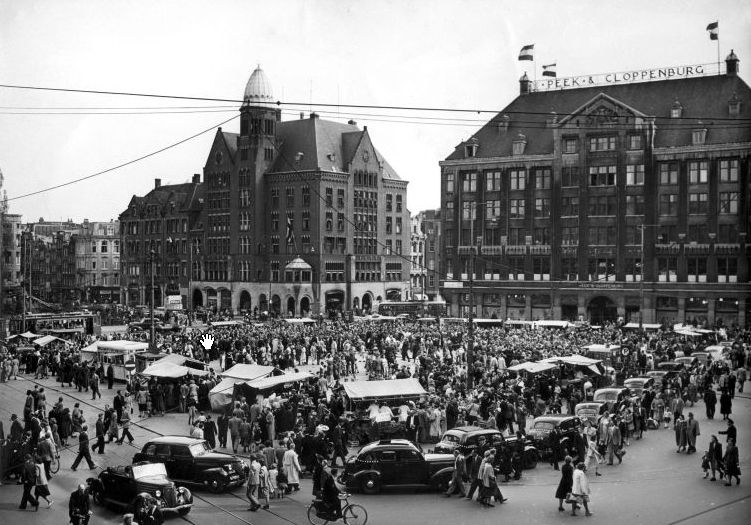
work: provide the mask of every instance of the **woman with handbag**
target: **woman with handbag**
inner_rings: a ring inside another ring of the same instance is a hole
[[[555,496],[559,501],[558,511],[565,511],[564,505],[564,501],[570,497],[573,485],[573,475],[574,469],[571,464],[572,460],[572,456],[565,456],[564,463],[561,467],[561,474],[562,476],[555,494]]]
[[[584,506],[586,516],[591,516],[592,514],[589,509],[588,504],[590,491],[588,478],[585,473],[585,467],[584,463],[579,463],[576,469],[573,473],[573,482],[571,494],[573,502],[572,505],[572,515],[576,516],[576,510],[579,506],[579,502]]]

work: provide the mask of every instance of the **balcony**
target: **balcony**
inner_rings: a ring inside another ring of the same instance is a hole
[[[500,256],[503,252],[503,246],[497,245],[490,245],[488,246],[481,246],[480,251],[481,255],[496,255]]]

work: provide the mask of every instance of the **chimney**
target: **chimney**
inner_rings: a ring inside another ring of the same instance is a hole
[[[304,112],[300,112],[300,118],[302,121],[305,117],[304,116]]]
[[[159,178],[155,178],[155,184],[154,188],[156,189],[160,188],[161,184],[161,179]]]
[[[358,123],[354,120],[351,120],[351,118],[348,122],[349,126],[350,125],[356,126],[357,124]]]
[[[529,79],[526,72],[525,72],[523,76],[519,79],[520,87],[520,95],[525,95],[531,93],[532,87],[532,83]]]
[[[738,72],[738,66],[739,60],[737,56],[735,55],[734,50],[731,49],[731,53],[727,56],[726,60],[726,74],[729,76],[737,76]]]
[[[317,113],[313,112],[310,113],[310,118],[313,119],[318,119],[319,117],[319,115]]]
[[[201,175],[199,174],[194,174],[192,178],[192,183],[196,184],[200,183],[201,177]]]

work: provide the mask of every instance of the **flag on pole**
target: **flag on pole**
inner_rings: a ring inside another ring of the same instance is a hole
[[[295,240],[293,229],[292,218],[290,215],[287,215],[286,222],[286,238],[287,244],[294,244],[294,240]]]
[[[534,60],[533,54],[534,44],[530,45],[528,45],[523,47],[520,52],[518,59],[519,61],[526,60]]]
[[[709,36],[711,40],[718,40],[719,36],[719,32],[718,21],[711,23],[707,26],[706,30],[709,31]]]
[[[544,65],[542,66],[543,70],[542,76],[555,77],[557,76],[556,69],[556,63],[551,63],[553,64]]]

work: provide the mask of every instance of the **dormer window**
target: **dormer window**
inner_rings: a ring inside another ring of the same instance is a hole
[[[671,108],[671,118],[681,118],[682,116],[682,112],[683,108],[681,104],[678,100],[676,98]]]
[[[520,133],[517,138],[512,144],[512,154],[515,156],[522,155],[524,154],[527,142],[526,140],[526,136]]]
[[[475,157],[477,153],[479,146],[479,141],[473,137],[465,145],[465,157],[468,158]]]
[[[497,125],[499,130],[504,132],[508,131],[510,121],[510,117],[505,114],[501,116]]]
[[[703,127],[699,127],[692,130],[692,145],[703,145],[706,141],[707,129]],[[702,122],[699,122],[699,126],[703,126]]]
[[[739,116],[741,103],[740,100],[734,92],[732,97],[728,103],[728,107],[729,115],[733,117]]]

